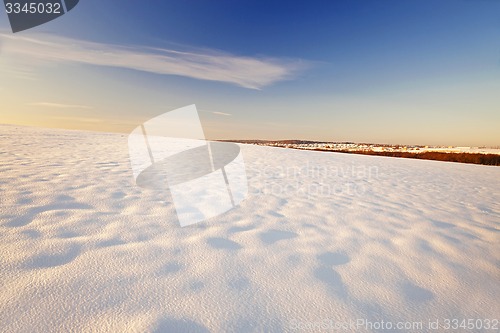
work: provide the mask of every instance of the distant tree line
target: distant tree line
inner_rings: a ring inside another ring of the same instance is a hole
[[[428,151],[419,153],[403,152],[388,152],[366,151],[355,151],[333,150],[326,150],[328,151],[344,153],[348,153],[368,155],[386,156],[390,157],[409,158],[417,159],[434,160],[452,162],[466,163],[488,165],[500,166],[500,155],[496,154],[466,153],[454,153],[436,152]],[[314,149],[318,151],[326,151],[319,149]]]

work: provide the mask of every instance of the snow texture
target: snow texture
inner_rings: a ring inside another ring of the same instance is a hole
[[[221,215],[198,224],[180,228],[169,193],[155,188],[142,188],[135,184],[128,156],[127,135],[6,126],[0,126],[0,332],[281,332],[295,331],[297,324],[330,320],[338,322],[361,319],[369,321],[427,321],[445,318],[498,318],[500,310],[500,167],[319,152],[241,145],[248,181],[248,196],[240,205]],[[346,329],[355,332],[367,331],[362,329]]]

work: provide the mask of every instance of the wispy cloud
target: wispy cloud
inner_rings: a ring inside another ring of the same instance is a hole
[[[9,67],[4,67],[0,69],[0,72],[4,74],[5,75],[10,75],[10,76],[18,79],[29,80],[37,80],[36,76],[35,75],[31,69],[30,66],[21,66],[17,64],[9,64]]]
[[[238,56],[209,50],[187,52],[170,49],[163,49],[147,47],[111,45],[67,38],[48,34],[37,34],[18,36],[1,34],[5,42],[3,49],[5,53],[29,57],[36,60],[55,62],[64,62],[88,64],[102,66],[116,67],[166,75],[176,75],[203,80],[218,81],[253,89],[259,89],[277,82],[290,79],[300,71],[308,67],[307,61],[275,58]]]
[[[215,111],[211,112],[216,115],[229,116],[231,116],[231,114],[222,112]]]
[[[232,116],[232,114],[218,111],[214,111],[203,109],[198,109],[199,113],[200,112],[208,113],[221,116]]]
[[[74,109],[92,109],[92,107],[90,106],[83,105],[63,104],[59,103],[43,102],[36,102],[34,103],[27,103],[27,105],[32,106],[44,107],[55,108],[64,108],[69,109],[67,108]]]

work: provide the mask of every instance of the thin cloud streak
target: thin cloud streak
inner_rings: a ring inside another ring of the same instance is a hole
[[[48,34],[34,34],[29,37],[21,36],[14,36],[1,34],[4,40],[4,52],[17,56],[28,56],[29,58],[43,61],[76,63],[123,68],[164,75],[175,75],[204,80],[224,82],[251,89],[259,89],[277,82],[290,79],[300,71],[309,67],[309,63],[302,60],[268,58],[246,57],[211,51],[183,52],[176,50],[134,46],[129,47],[77,40]]]
[[[207,113],[218,115],[225,116],[232,116],[232,114],[218,111],[214,111],[202,109],[198,109],[198,112],[202,112]]]
[[[211,112],[216,115],[229,116],[231,116],[231,114],[222,112],[215,111]]]
[[[58,108],[62,108],[81,109],[92,109],[92,107],[83,105],[62,104],[61,103],[41,102],[38,102],[34,103],[29,103],[26,105],[33,106],[43,107]]]

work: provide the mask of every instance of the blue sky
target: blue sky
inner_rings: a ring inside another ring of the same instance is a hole
[[[40,27],[15,34],[10,33],[6,14],[0,14],[0,108],[1,122],[56,127],[128,132],[145,120],[173,109],[195,103],[199,109],[207,137],[221,139],[298,139],[440,145],[500,145],[498,126],[500,122],[500,2],[491,0],[345,1],[319,2],[193,1],[112,1],[83,0],[69,13]]]

